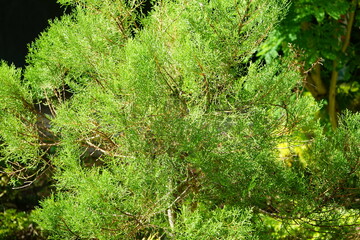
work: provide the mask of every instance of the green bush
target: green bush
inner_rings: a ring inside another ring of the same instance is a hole
[[[359,143],[359,114],[347,114],[336,133],[326,135],[315,116],[321,107],[312,97],[301,94],[302,80],[294,56],[275,59],[268,63],[251,61],[261,44],[286,14],[287,1],[278,0],[228,1],[223,0],[173,1],[155,1],[152,12],[146,18],[137,10],[142,1],[106,0],[58,1],[73,6],[72,14],[54,22],[29,49],[28,64],[22,76],[19,71],[3,63],[0,71],[1,93],[8,101],[1,102],[0,135],[3,140],[0,151],[7,173],[17,179],[27,177],[36,182],[43,171],[50,171],[55,182],[55,190],[32,215],[39,226],[51,239],[201,239],[251,239],[304,237],[343,238],[355,236],[359,213],[359,163],[357,147]],[[302,150],[296,153],[295,146],[300,144]]]

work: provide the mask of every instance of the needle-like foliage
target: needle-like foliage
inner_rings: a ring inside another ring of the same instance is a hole
[[[268,64],[252,61],[252,56],[286,13],[287,2],[283,0],[240,0],[154,1],[153,9],[146,18],[139,11],[142,1],[62,0],[61,4],[72,4],[72,14],[54,22],[30,48],[27,67],[21,80],[20,72],[3,64],[0,72],[1,92],[8,99],[0,103],[1,112],[0,127],[2,161],[9,161],[7,171],[20,171],[22,176],[32,171],[25,166],[51,167],[57,190],[33,214],[40,227],[54,239],[191,239],[264,239],[262,233],[267,232],[269,239],[280,237],[285,231],[290,235],[312,236],[311,230],[318,231],[326,238],[334,234],[354,234],[359,206],[352,202],[359,197],[359,138],[358,115],[348,114],[334,136],[324,136],[315,116],[320,107],[312,98],[302,95],[301,77],[298,70],[300,64],[288,58],[274,60]],[[283,225],[283,231],[277,230],[277,220]],[[23,169],[16,169],[18,162]]]

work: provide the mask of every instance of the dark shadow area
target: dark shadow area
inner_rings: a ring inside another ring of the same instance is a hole
[[[49,26],[48,21],[57,17],[60,17],[65,11],[65,9],[60,7],[55,0],[0,0],[0,59],[7,61],[9,64],[13,63],[18,67],[23,67],[25,64],[25,56],[28,54],[27,45],[36,39],[39,34]]]

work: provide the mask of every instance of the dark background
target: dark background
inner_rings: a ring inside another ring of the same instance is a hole
[[[0,0],[0,59],[4,60],[10,64],[13,63],[18,67],[23,67],[25,64],[25,57],[27,53],[27,45],[32,42],[38,37],[39,33],[46,29],[49,25],[48,21],[64,14],[66,8],[61,8],[59,4],[57,4],[56,0]]]

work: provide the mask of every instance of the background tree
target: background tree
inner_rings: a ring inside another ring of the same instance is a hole
[[[156,1],[149,16],[145,18],[139,9],[142,1],[100,0],[61,0],[61,4],[71,4],[74,10],[72,14],[54,22],[31,47],[24,73],[3,63],[0,72],[2,101],[0,105],[1,160],[7,173],[15,180],[25,178],[33,184],[45,174],[52,174],[56,189],[31,216],[52,239],[235,239],[278,238],[291,236],[334,238],[354,237],[359,220],[359,125],[360,115],[348,113],[343,118],[335,135],[327,136],[314,116],[321,106],[311,97],[301,94],[302,77],[297,69],[304,67],[294,56],[275,59],[267,64],[249,61],[261,44],[284,16],[288,6],[286,1],[273,0],[243,1]]]
[[[356,0],[327,1],[319,0],[314,1],[300,0],[293,0],[291,4],[289,12],[286,18],[280,25],[264,45],[260,55],[265,55],[265,59],[269,60],[280,53],[291,54],[291,48],[296,47],[301,49],[299,52],[298,61],[304,62],[305,66],[300,70],[304,76],[304,85],[314,98],[318,100],[325,99],[327,103],[327,111],[332,127],[336,129],[337,123],[337,114],[343,110],[348,109],[355,111],[360,111],[360,101],[359,62],[358,58],[360,33],[359,28],[360,24],[357,10],[360,3]]]

